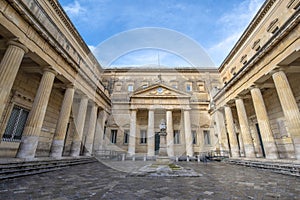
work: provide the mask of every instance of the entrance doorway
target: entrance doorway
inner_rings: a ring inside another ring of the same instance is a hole
[[[255,124],[259,139],[261,146],[263,157],[265,157],[265,152],[263,144],[261,135],[258,123]]]
[[[160,140],[159,132],[156,132],[155,135],[155,155],[158,155],[159,154]]]

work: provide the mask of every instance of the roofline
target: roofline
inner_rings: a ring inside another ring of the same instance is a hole
[[[266,0],[254,17],[241,36],[234,46],[230,52],[221,64],[219,68],[218,67],[219,72],[221,71],[230,60],[233,56],[241,47],[248,37],[254,30],[258,25],[269,10],[276,1],[277,0]]]
[[[164,72],[172,72],[176,71],[183,72],[207,72],[218,73],[218,69],[216,68],[196,68],[192,67],[186,68],[182,67],[166,68],[168,67],[162,68],[155,68],[137,67],[124,67],[120,68],[109,68],[103,69],[103,73],[118,72],[120,73],[125,72]]]

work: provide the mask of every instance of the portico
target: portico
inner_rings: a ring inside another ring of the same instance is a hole
[[[160,83],[148,87],[144,89],[137,91],[131,96],[130,105],[131,112],[130,131],[130,135],[128,151],[129,155],[135,155],[136,151],[136,144],[139,137],[136,133],[140,132],[137,127],[137,112],[142,111],[148,113],[147,127],[147,131],[146,135],[147,139],[147,156],[151,157],[155,155],[155,133],[159,131],[159,123],[163,118],[166,122],[167,128],[167,152],[169,157],[174,157],[174,128],[173,113],[174,111],[179,112],[183,115],[183,122],[180,122],[180,126],[182,126],[184,130],[184,142],[181,144],[185,147],[184,150],[186,152],[181,152],[177,151],[177,153],[187,154],[185,155],[193,156],[192,136],[191,130],[190,113],[191,108],[189,107],[190,101],[190,95],[170,87],[164,84]]]

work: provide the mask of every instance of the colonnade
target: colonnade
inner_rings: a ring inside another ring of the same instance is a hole
[[[51,66],[43,67],[43,73],[34,99],[33,104],[28,116],[17,155],[18,158],[34,158],[46,112],[50,96],[57,73]],[[5,108],[7,106],[10,93],[12,88],[23,58],[28,49],[23,45],[14,41],[10,41],[0,64],[0,116],[2,116]],[[71,149],[71,156],[79,156],[88,106],[90,103],[91,109],[88,127],[88,131],[85,144],[85,155],[90,155],[92,152],[97,117],[99,106],[85,95],[81,95],[80,100],[78,115],[76,118],[75,123],[76,130],[74,134]],[[63,152],[64,142],[70,117],[73,102],[76,89],[73,84],[68,84],[66,88],[57,123],[51,147],[50,156],[53,157],[61,157]]]
[[[286,75],[282,68],[271,71],[272,77],[280,102],[286,122],[286,126],[289,134],[293,141],[296,159],[300,160],[300,113],[294,96]],[[279,157],[267,110],[261,90],[256,84],[255,86],[249,88],[260,132],[266,159],[278,159]],[[216,121],[218,130],[220,133],[219,137],[221,146],[224,149],[228,149],[227,141],[228,139],[232,157],[239,157],[240,153],[238,147],[238,141],[235,128],[234,127],[234,122],[232,114],[232,107],[228,104],[216,111]],[[240,127],[240,134],[241,134],[245,152],[245,156],[251,158],[255,158],[255,148],[260,145],[254,143],[257,142],[252,139],[246,111],[243,98],[238,95],[234,100],[237,112],[238,119]],[[223,110],[224,108],[226,125],[224,123]]]
[[[155,154],[155,134],[154,125],[155,119],[154,110],[149,108],[148,113],[148,118],[147,141],[147,155],[150,156],[154,156]],[[185,109],[183,110],[184,114],[184,131],[185,139],[186,155],[189,156],[193,156],[194,153],[193,148],[193,143],[192,145],[193,140],[191,131],[190,110],[191,109]],[[166,121],[167,143],[167,152],[169,157],[173,157],[174,155],[174,141],[173,124],[173,120],[172,116],[173,114],[172,110],[168,109],[166,111]],[[130,134],[128,148],[128,154],[131,156],[135,155],[136,143],[137,134],[136,136],[137,129],[136,127],[137,121],[137,109],[132,109],[131,111],[130,126]]]

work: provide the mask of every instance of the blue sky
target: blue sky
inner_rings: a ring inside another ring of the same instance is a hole
[[[158,27],[173,30],[190,38],[198,43],[207,53],[216,66],[219,66],[225,58],[265,0],[58,0],[89,47],[93,50],[113,36],[122,32],[134,29],[148,27]],[[157,64],[159,59],[159,64],[171,66],[175,65],[179,66],[190,65],[178,56],[166,51],[160,51],[156,49],[145,49],[143,50],[129,52],[113,62],[112,66],[133,65],[140,65]]]

